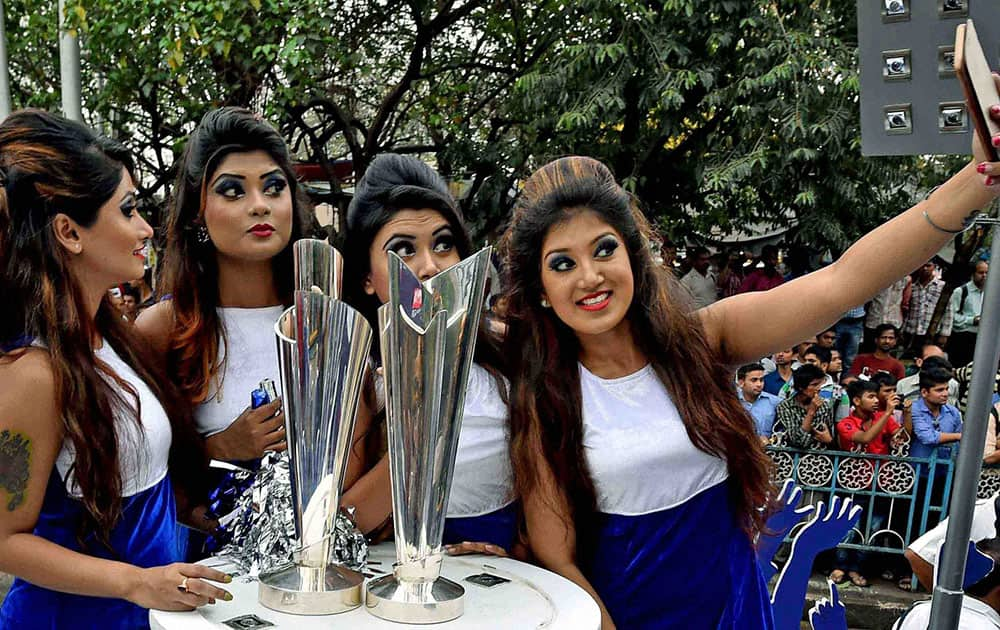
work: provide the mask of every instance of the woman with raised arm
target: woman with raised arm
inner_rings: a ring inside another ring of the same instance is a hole
[[[504,242],[509,284],[505,355],[511,362],[511,442],[516,485],[524,507],[530,546],[543,565],[579,583],[602,604],[605,628],[771,628],[772,623],[767,591],[754,557],[753,542],[762,525],[769,496],[768,461],[734,393],[730,368],[783,348],[828,326],[850,305],[859,304],[930,257],[976,211],[996,195],[972,163],[919,204],[861,239],[834,264],[765,292],[736,295],[692,313],[676,281],[652,262],[645,221],[605,165],[586,157],[568,157],[546,164],[527,180]],[[1000,164],[986,164],[978,151],[980,173],[1000,173]]]
[[[279,383],[279,369],[273,327],[280,314],[291,302],[293,278],[292,243],[305,235],[308,223],[285,142],[272,126],[244,108],[226,107],[208,112],[190,136],[181,159],[166,228],[167,246],[161,285],[170,298],[143,312],[136,322],[137,330],[150,340],[187,402],[195,406],[194,418],[210,458],[242,463],[259,459],[266,452],[286,449],[280,399],[254,409],[250,408],[251,393],[266,378]],[[192,549],[192,558],[201,554]]]
[[[443,179],[432,168],[413,157],[387,154],[376,157],[358,184],[347,214],[347,229],[342,238],[345,252],[344,297],[377,328],[377,308],[388,300],[388,251],[399,255],[414,274],[424,281],[473,254],[470,238],[460,212]],[[517,511],[512,488],[507,431],[506,380],[503,376],[497,337],[488,331],[484,316],[481,323],[468,384],[460,438],[443,539],[453,553],[478,551],[498,554],[510,551],[517,529]],[[385,417],[381,378],[376,374],[368,389],[358,419],[342,504],[355,506],[358,524],[366,534],[378,529],[391,518],[391,493],[388,462],[382,431]],[[382,363],[377,334],[373,340],[371,366]]]
[[[192,488],[202,472],[190,417],[109,302],[108,288],[143,274],[143,247],[153,231],[138,213],[130,157],[121,145],[99,137],[82,125],[39,111],[24,110],[8,116],[0,126],[0,291],[5,301],[0,313],[0,535],[0,571],[17,576],[0,610],[0,628],[148,628],[148,609],[186,610],[232,597],[206,580],[229,582],[227,575],[205,567],[175,562],[181,558],[175,525],[176,508],[168,465],[177,484]]]

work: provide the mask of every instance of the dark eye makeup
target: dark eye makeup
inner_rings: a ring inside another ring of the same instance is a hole
[[[390,251],[403,258],[414,255],[415,253],[415,248],[412,241],[408,238],[397,237],[390,240],[385,246],[385,251]]]
[[[123,216],[130,218],[134,215],[137,208],[137,202],[134,193],[128,193],[119,206]]]
[[[595,248],[594,255],[597,258],[602,258],[611,256],[619,246],[619,243],[618,239],[611,235],[606,235],[600,239]]]
[[[548,260],[548,266],[550,270],[558,272],[568,271],[575,267],[575,263],[572,258],[564,254],[558,254],[551,256]]]
[[[240,181],[232,178],[226,178],[218,182],[214,189],[215,193],[227,198],[234,199],[244,194],[244,190]]]

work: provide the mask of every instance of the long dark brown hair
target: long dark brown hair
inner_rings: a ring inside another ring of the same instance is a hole
[[[113,196],[121,181],[123,168],[132,171],[132,161],[124,146],[96,135],[84,126],[38,110],[23,110],[9,115],[0,126],[0,215],[0,284],[6,305],[0,310],[0,361],[13,362],[25,354],[25,346],[36,340],[47,350],[56,381],[56,403],[61,412],[62,428],[76,455],[68,476],[72,473],[82,496],[83,514],[77,535],[82,546],[90,534],[109,548],[109,533],[122,514],[122,484],[115,418],[128,417],[139,424],[141,415],[137,393],[93,353],[92,341],[98,333],[139,376],[162,404],[172,424],[173,435],[170,459],[172,476],[187,492],[199,490],[200,463],[204,463],[189,411],[152,361],[105,296],[95,317],[89,316],[84,298],[70,271],[67,255],[56,240],[51,219],[63,213],[85,228],[95,224],[101,207]],[[114,382],[128,396],[122,397],[108,382]]]
[[[515,481],[520,497],[528,496],[537,489],[537,453],[541,453],[567,497],[577,533],[578,549],[582,555],[595,537],[597,509],[594,482],[588,466],[583,441],[582,403],[578,361],[580,346],[574,331],[560,320],[550,308],[542,308],[541,260],[543,241],[551,228],[580,212],[593,212],[622,234],[634,277],[635,295],[626,316],[638,348],[649,361],[677,407],[693,445],[705,452],[728,462],[730,498],[740,525],[751,538],[760,530],[769,494],[769,461],[761,448],[748,417],[733,392],[732,375],[717,351],[709,344],[698,316],[691,311],[682,289],[671,273],[654,265],[649,248],[650,227],[607,167],[592,158],[570,157],[556,160],[536,171],[526,182],[503,242],[508,310],[504,355],[521,359],[511,366],[511,446]]]
[[[179,167],[166,227],[166,247],[162,283],[164,292],[172,296],[174,329],[170,339],[167,360],[168,369],[189,401],[196,405],[207,398],[213,380],[221,372],[220,345],[224,348],[226,342],[223,328],[216,310],[219,305],[218,269],[214,244],[199,241],[198,230],[203,227],[207,183],[226,155],[263,150],[284,172],[292,196],[293,214],[291,237],[287,246],[272,259],[275,287],[283,303],[290,304],[293,287],[292,243],[309,234],[311,224],[304,213],[309,204],[301,194],[285,141],[272,126],[248,110],[236,107],[224,107],[208,112],[188,139]]]

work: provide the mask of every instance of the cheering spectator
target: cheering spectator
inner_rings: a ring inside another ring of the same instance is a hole
[[[778,249],[772,245],[767,245],[762,248],[761,259],[762,268],[756,269],[746,276],[739,289],[739,293],[758,291],[765,291],[780,285],[784,282],[784,276],[777,270],[778,258]]]
[[[893,375],[897,381],[905,377],[905,368],[899,360],[891,356],[890,352],[896,347],[898,336],[898,329],[892,324],[885,323],[880,325],[875,328],[876,347],[874,353],[858,355],[850,370],[851,374],[870,377],[880,371],[886,371]]]
[[[917,273],[911,289],[911,298],[903,331],[907,337],[907,348],[922,347],[925,341],[944,347],[951,333],[953,317],[951,309],[947,308],[936,330],[928,330],[932,317],[945,285],[944,281],[937,277],[935,262],[927,261]]]
[[[750,364],[740,367],[737,373],[738,395],[741,402],[753,419],[757,434],[765,444],[769,441],[776,415],[776,408],[780,401],[777,396],[767,393],[764,389],[764,367],[759,364]]]
[[[950,308],[954,315],[952,334],[949,340],[949,355],[954,365],[963,366],[972,361],[982,310],[983,290],[989,266],[986,261],[980,261],[976,264],[970,281],[953,291],[951,298]]]
[[[695,309],[699,309],[709,305],[716,301],[718,293],[715,277],[709,269],[710,261],[709,251],[703,247],[696,247],[688,255],[691,267],[690,271],[681,279],[681,283],[687,288],[693,298],[692,303]]]
[[[834,423],[832,405],[820,396],[820,389],[826,380],[826,375],[818,366],[806,364],[793,373],[794,394],[779,403],[776,412],[776,422],[780,422],[785,429],[789,444],[795,447],[806,449],[815,448],[831,444],[834,438],[831,432]]]
[[[764,380],[764,391],[770,394],[777,396],[784,386],[791,381],[793,371],[792,367],[792,363],[795,351],[792,349],[778,351],[771,357],[775,365],[775,370],[765,375]]]

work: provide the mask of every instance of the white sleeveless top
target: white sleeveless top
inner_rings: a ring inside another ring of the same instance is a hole
[[[508,408],[501,397],[496,380],[485,368],[473,363],[470,370],[452,483],[446,516],[458,518],[480,516],[500,509],[514,502],[513,479],[509,450]],[[376,373],[375,377],[378,411],[384,410],[384,378]]]
[[[274,325],[285,307],[281,306],[256,308],[219,307],[217,311],[226,335],[226,347],[220,345],[219,358],[224,368],[211,385],[208,398],[195,409],[196,427],[204,438],[225,430],[251,404],[251,392],[256,389],[264,378],[269,378],[280,388],[279,370]]]
[[[508,409],[501,396],[496,380],[486,369],[476,364],[472,364],[468,381],[462,424],[457,451],[454,476],[449,498],[447,517],[467,517],[483,515],[497,510],[513,502],[513,478],[509,450]]]
[[[118,446],[119,469],[122,482],[122,497],[129,497],[151,488],[164,479],[167,473],[172,434],[170,422],[162,406],[148,386],[131,367],[122,360],[106,341],[102,347],[94,352],[95,356],[109,366],[119,377],[133,388],[139,396],[141,428],[136,421],[133,396],[112,380],[105,378],[110,387],[118,392],[122,399],[130,408],[126,413],[119,412],[115,418]],[[75,460],[75,450],[71,441],[66,437],[56,459],[56,470],[65,483],[67,493],[78,498],[82,496],[74,476],[67,474]]]
[[[604,513],[624,515],[642,515],[675,507],[728,478],[726,462],[696,448],[688,436],[682,420],[665,387],[650,364],[629,376],[605,380],[591,373],[581,363],[580,370],[584,431],[583,441],[588,463],[596,488],[598,510]]]

